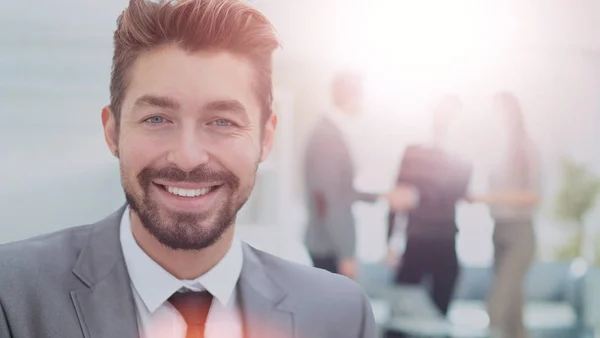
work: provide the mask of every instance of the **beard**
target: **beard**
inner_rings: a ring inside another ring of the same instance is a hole
[[[142,192],[141,196],[136,195],[132,188],[134,182],[129,182],[121,165],[121,177],[126,199],[132,211],[136,213],[144,228],[151,234],[163,245],[174,250],[199,250],[211,246],[219,240],[225,231],[234,224],[237,213],[246,202],[254,184],[254,175],[249,185],[241,186],[238,178],[229,171],[217,171],[202,165],[190,172],[185,172],[175,167],[158,169],[149,167],[144,168],[136,177]],[[155,179],[162,179],[174,182],[183,182],[198,183],[219,181],[224,182],[218,189],[225,193],[226,199],[212,210],[201,212],[178,212],[167,210],[151,196],[150,190]]]

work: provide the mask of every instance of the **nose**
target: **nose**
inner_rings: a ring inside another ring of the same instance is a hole
[[[206,143],[201,141],[202,139],[195,128],[187,128],[181,132],[181,133],[177,139],[167,157],[167,161],[184,171],[189,172],[201,165],[206,164],[209,160],[209,155],[206,149]]]

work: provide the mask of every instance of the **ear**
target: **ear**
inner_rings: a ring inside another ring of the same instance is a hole
[[[101,117],[104,131],[105,140],[110,151],[113,155],[118,158],[118,138],[116,122],[114,115],[108,106],[107,106],[102,109]]]
[[[269,118],[266,123],[264,127],[261,147],[262,152],[261,153],[260,162],[264,162],[268,157],[273,147],[278,118],[274,112]]]

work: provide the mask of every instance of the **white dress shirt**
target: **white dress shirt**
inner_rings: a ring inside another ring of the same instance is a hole
[[[207,291],[214,297],[210,308],[205,328],[205,338],[243,338],[242,321],[237,299],[236,285],[240,275],[243,263],[243,255],[241,243],[238,239],[234,239],[230,248],[221,261],[214,267],[203,275],[194,280],[180,280],[165,270],[144,252],[133,237],[130,220],[130,209],[126,208],[121,221],[120,238],[125,261],[130,278],[137,312],[138,325],[141,337],[146,338],[185,338],[187,326],[183,318],[179,313],[168,301],[169,297],[180,290]]]

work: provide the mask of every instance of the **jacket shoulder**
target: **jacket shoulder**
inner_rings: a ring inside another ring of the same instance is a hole
[[[327,298],[327,302],[339,302],[340,306],[348,300],[353,298],[360,299],[366,297],[362,287],[347,277],[324,270],[292,262],[265,252],[253,248],[267,270],[268,274],[274,278],[286,291],[294,297],[316,300],[323,297]]]
[[[64,271],[72,269],[78,254],[87,241],[92,225],[84,225],[69,228],[19,241],[0,245],[0,290],[7,289],[4,287],[14,286],[31,281],[36,281],[42,272],[62,273]]]
[[[346,277],[323,270],[291,262],[257,250],[257,254],[268,274],[286,293],[292,306],[296,321],[301,331],[306,332],[306,336],[334,337],[375,337],[375,323],[370,302],[363,290],[358,284]]]

